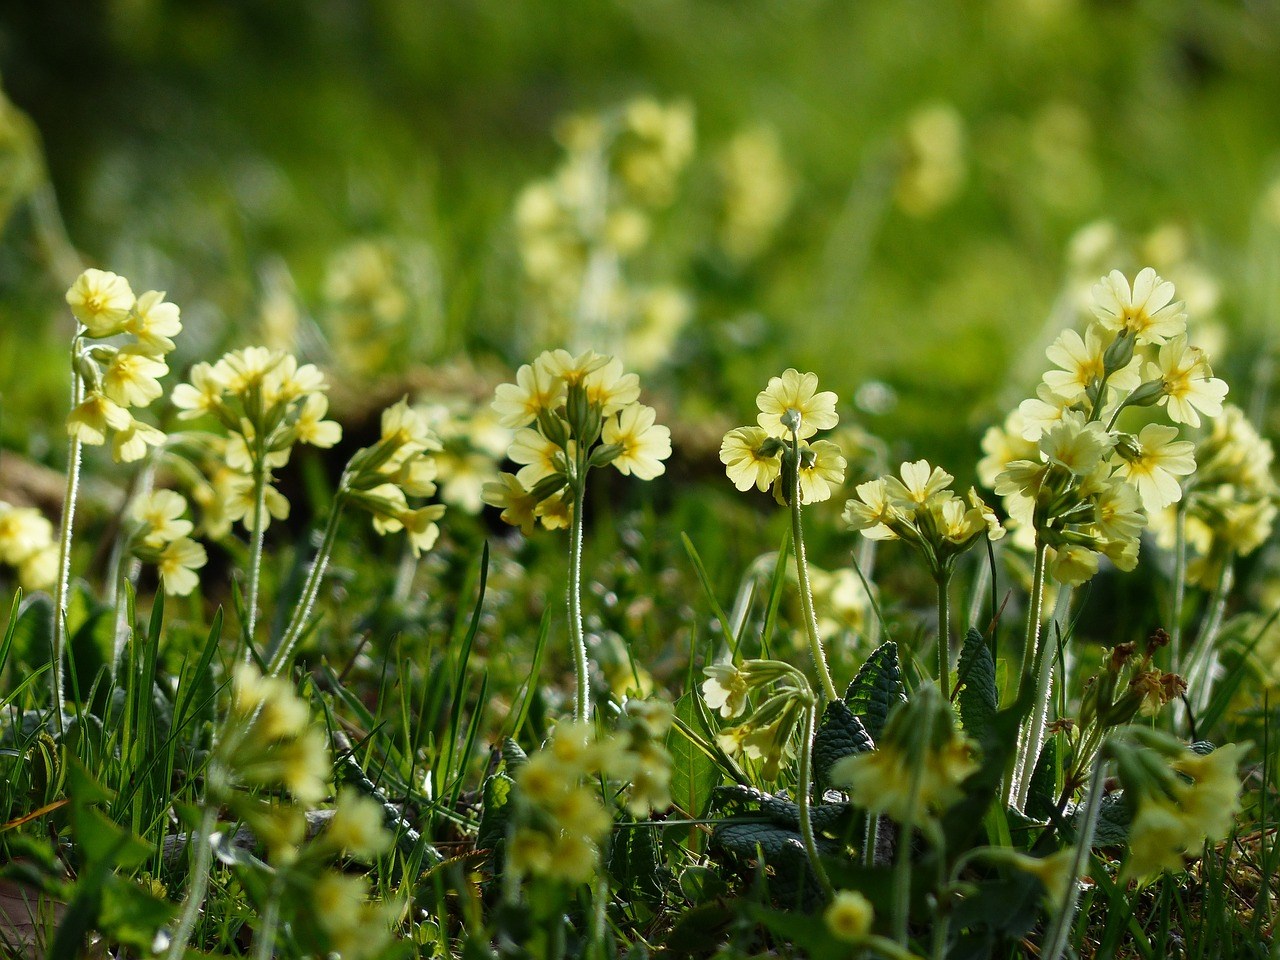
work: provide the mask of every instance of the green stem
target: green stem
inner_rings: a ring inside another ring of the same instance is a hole
[[[904,949],[908,947],[908,937],[911,883],[911,849],[926,757],[927,745],[919,742],[915,748],[906,816],[900,824],[896,844],[893,883],[893,920],[894,938]]]
[[[868,812],[864,836],[863,865],[869,867],[876,867],[876,853],[879,841],[880,814]]]
[[[571,526],[571,539],[569,581],[567,596],[569,626],[575,670],[576,682],[574,714],[576,720],[584,722],[589,719],[591,712],[588,657],[583,622],[581,597],[582,585],[582,566],[586,467],[579,472],[574,489],[574,502]]]
[[[949,625],[949,593],[950,569],[939,570],[936,576],[938,617],[938,678],[943,700],[950,700],[951,639]]]
[[[1065,950],[1073,922],[1078,896],[1077,880],[1090,853],[1105,789],[1103,771],[1106,761],[1106,749],[1099,749],[1092,765],[1087,797],[1082,814],[1083,823],[1078,831],[1078,838],[1071,866],[1071,879],[1064,898],[1052,920],[1044,939],[1041,954],[1042,960],[1059,960]]]
[[[1173,599],[1169,625],[1170,647],[1170,669],[1174,672],[1179,672],[1181,668],[1182,638],[1182,624],[1186,590],[1186,573],[1187,551],[1186,528],[1186,496],[1176,504],[1173,585]]]
[[[205,898],[212,861],[212,836],[216,823],[216,807],[210,804],[205,807],[194,842],[193,856],[194,860],[187,896],[182,914],[167,951],[166,960],[181,960],[184,956]]]
[[[1202,712],[1208,705],[1212,691],[1213,673],[1218,661],[1216,642],[1225,617],[1226,604],[1234,584],[1234,556],[1228,555],[1222,561],[1222,569],[1210,601],[1209,612],[1188,658],[1186,678],[1192,702],[1197,713]]]
[[[816,727],[816,703],[810,702],[805,708],[805,724],[799,755],[799,779],[797,800],[800,831],[811,866],[823,891],[824,901],[829,903],[834,898],[834,892],[829,878],[821,861],[811,820],[811,804],[812,782],[811,757]]]
[[[254,941],[254,960],[270,960],[273,955],[280,910],[280,901],[279,892],[273,884],[266,907],[263,913],[260,927]]]
[[[312,612],[335,543],[340,520],[346,501],[346,488],[340,488],[334,499],[324,533],[297,605],[277,649],[272,653],[268,666],[270,676],[277,676],[286,669],[294,649],[305,629]]]
[[[268,469],[265,460],[265,452],[259,443],[258,455],[254,462],[253,513],[249,584],[247,606],[247,640],[252,649],[257,623],[260,576],[265,531],[264,527],[265,501]],[[246,650],[246,659],[252,659],[252,650]]]
[[[811,653],[820,682],[824,699],[831,702],[839,699],[817,630],[817,622],[803,536],[800,496],[798,441],[793,433],[794,476],[790,498],[793,548],[797,567],[798,587],[806,633]]]
[[[61,735],[64,729],[63,656],[66,638],[66,615],[69,589],[71,552],[82,455],[82,443],[77,435],[69,438],[67,473],[62,510],[59,543],[58,568],[55,584],[50,673],[51,699],[57,732]],[[75,409],[83,400],[84,383],[79,371],[78,333],[71,344],[71,410]]]
[[[1026,693],[1029,685],[1037,681],[1035,669],[1040,637],[1046,569],[1047,545],[1037,536],[1034,558],[1032,586],[1029,598],[1025,634],[1025,641],[1019,686],[1019,700]],[[1016,784],[1020,783],[1027,760],[1025,749],[1020,748],[1017,753],[1013,775],[1006,793],[1006,800],[1010,799]],[[1021,746],[1025,748],[1025,740]]]

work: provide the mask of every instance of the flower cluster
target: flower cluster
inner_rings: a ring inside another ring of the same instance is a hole
[[[506,455],[512,440],[512,431],[498,423],[497,415],[490,408],[477,406],[473,401],[457,397],[433,397],[419,402],[418,408],[432,431],[439,439],[441,447],[434,457],[441,500],[470,514],[478,514],[484,506],[483,489],[486,484],[497,481],[500,473],[499,464]]]
[[[114,273],[89,268],[78,277],[65,296],[78,325],[72,358],[85,392],[67,418],[68,435],[86,445],[103,445],[110,436],[113,458],[118,462],[133,462],[145,456],[148,449],[165,442],[164,432],[136,418],[131,410],[143,410],[164,393],[159,380],[170,371],[164,357],[176,347],[172,338],[182,330],[178,307],[164,300],[164,292],[149,291],[136,298],[127,279]]]
[[[765,125],[742,130],[726,144],[719,156],[718,168],[724,191],[722,220],[719,231],[719,245],[734,262],[743,263],[753,260],[766,250],[776,231],[791,209],[795,192],[794,175],[783,159],[775,131]]]
[[[515,475],[505,473],[483,488],[483,501],[502,510],[502,519],[529,534],[537,521],[548,529],[567,527],[573,518],[574,504],[584,488],[585,478],[590,468],[612,465],[621,473],[649,481],[662,474],[671,451],[669,428],[656,424],[656,411],[638,402],[640,383],[635,373],[624,373],[621,361],[588,351],[575,357],[563,350],[545,352],[517,371],[516,382],[499,385],[493,405],[502,426],[516,430],[509,454],[522,467]]]
[[[161,489],[137,499],[130,509],[130,517],[136,526],[130,539],[132,551],[140,560],[156,565],[165,593],[183,596],[190,594],[200,581],[194,571],[206,565],[207,555],[204,547],[189,536],[193,529],[193,522],[187,518],[188,506],[186,499],[174,491]]]
[[[1190,750],[1165,734],[1141,728],[1129,728],[1128,737],[1114,741],[1110,747],[1116,759],[1118,774],[1133,815],[1129,833],[1128,856],[1124,869],[1125,876],[1143,878],[1162,871],[1182,869],[1184,855],[1195,855],[1206,841],[1222,840],[1230,834],[1240,804],[1241,782],[1236,770],[1249,744],[1226,744],[1206,754]]]
[[[902,539],[921,552],[935,575],[949,568],[955,558],[981,539],[998,540],[1006,533],[994,513],[971,487],[966,499],[962,499],[949,490],[953,477],[940,467],[932,467],[926,460],[900,465],[899,477],[886,476],[860,484],[856,487],[857,497],[847,501],[843,516],[850,527],[872,540]]]
[[[691,159],[694,145],[693,114],[687,104],[663,105],[651,99],[637,99],[612,112],[570,118],[562,124],[560,138],[567,156],[554,176],[527,186],[517,200],[515,218],[520,254],[539,342],[592,342],[627,358],[634,367],[664,359],[690,312],[683,295],[668,287],[635,287],[627,281],[626,266],[643,252],[651,239],[653,213],[673,201],[680,174]]]
[[[908,703],[896,706],[891,713],[875,750],[846,757],[833,765],[828,776],[832,783],[847,790],[854,805],[888,815],[900,823],[924,824],[962,798],[960,784],[977,769],[974,744],[957,729],[951,706],[938,694],[938,688],[930,684],[920,687]]]
[[[820,430],[829,430],[837,426],[836,393],[817,390],[818,379],[815,373],[803,373],[789,367],[781,376],[773,377],[757,397],[757,425],[737,427],[725,434],[719,455],[729,478],[740,491],[754,487],[761,491],[771,489],[779,504],[790,503],[792,485],[798,481],[800,504],[826,501],[843,481],[846,462],[838,446],[828,440],[810,440]]]
[[[982,442],[986,456],[978,467],[982,481],[1003,496],[1011,521],[1050,549],[1050,570],[1060,583],[1081,583],[1095,574],[1101,554],[1126,571],[1135,567],[1145,517],[1183,498],[1183,479],[1196,469],[1192,443],[1179,439],[1177,426],[1151,422],[1134,435],[1115,430],[1119,415],[1128,408],[1162,406],[1171,423],[1199,427],[1202,417],[1220,415],[1227,384],[1213,376],[1203,351],[1188,344],[1184,306],[1174,300],[1174,287],[1147,267],[1130,282],[1116,270],[1093,286],[1093,321],[1083,336],[1067,330],[1046,351],[1055,368],[1045,374],[1034,398],[1023,402],[1002,428],[991,428]]]
[[[814,707],[815,697],[806,678],[792,665],[777,660],[745,660],[740,666],[729,662],[704,666],[703,698],[708,707],[729,720],[745,715],[745,719],[736,725],[722,729],[716,737],[720,747],[731,756],[740,756],[762,763],[761,776],[768,780],[777,779],[783,763],[795,756],[797,731],[806,711]],[[752,708],[748,699],[754,693],[761,701]]]
[[[341,428],[336,422],[324,419],[328,409],[325,376],[312,364],[299,364],[292,355],[260,346],[229,352],[215,363],[200,362],[191,369],[189,381],[175,387],[171,399],[181,420],[211,417],[225,430],[225,436],[209,438],[212,451],[229,471],[222,476],[218,507],[221,518],[227,522],[241,521],[252,531],[256,518],[256,478],[262,479],[262,528],[268,525],[271,517],[282,520],[288,516],[289,502],[271,484],[273,470],[288,464],[294,445],[301,443],[323,448],[331,447],[341,439]]]
[[[37,508],[29,507],[18,507],[0,500],[0,563],[16,568],[20,585],[27,591],[44,589],[52,585],[57,576],[58,548],[54,542],[52,525]]]

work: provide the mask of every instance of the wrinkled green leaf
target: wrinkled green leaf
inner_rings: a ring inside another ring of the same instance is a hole
[[[1045,742],[1039,755],[1029,786],[1025,811],[1029,816],[1038,820],[1049,820],[1056,810],[1058,754],[1058,736],[1050,736]]]
[[[965,731],[981,746],[986,748],[992,734],[992,724],[998,708],[998,692],[995,665],[988,646],[982,634],[976,629],[971,627],[966,635],[958,665],[958,678],[960,685],[958,697],[960,715]]]
[[[894,641],[887,641],[875,650],[861,668],[845,694],[844,700],[852,712],[861,722],[874,741],[878,741],[883,732],[890,711],[900,703],[905,703],[907,698],[902,680],[897,645]]]
[[[661,860],[656,828],[645,826],[630,826],[624,821],[623,828],[613,832],[609,854],[609,871],[619,885],[621,893],[630,899],[653,904],[661,903],[663,896],[663,884],[661,878]]]
[[[833,701],[827,704],[821,723],[815,735],[812,750],[813,767],[816,790],[819,797],[830,784],[828,778],[830,769],[837,761],[854,754],[873,750],[876,746],[862,723],[842,701]]]

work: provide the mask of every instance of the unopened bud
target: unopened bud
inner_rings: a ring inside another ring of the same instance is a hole
[[[1105,373],[1109,375],[1127,366],[1133,358],[1136,339],[1130,332],[1125,331],[1104,350],[1103,360]]]
[[[1127,406],[1149,406],[1157,402],[1166,393],[1164,379],[1144,381],[1129,396],[1125,401]]]

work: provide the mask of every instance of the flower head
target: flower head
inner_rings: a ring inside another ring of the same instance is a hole
[[[127,280],[114,273],[91,268],[82,273],[67,292],[66,300],[74,315],[84,326],[88,335],[95,338],[108,337],[124,331],[126,321],[136,300]]]
[[[807,439],[820,430],[831,429],[837,425],[836,394],[829,391],[817,392],[818,379],[815,373],[802,373],[790,367],[780,376],[771,377],[767,387],[757,395],[757,405],[760,411],[756,422],[771,436],[786,440],[794,433],[800,439]]]
[[[619,445],[622,449],[611,462],[624,475],[634,474],[638,479],[651,480],[662,474],[665,469],[663,462],[671,453],[670,430],[665,426],[655,424],[656,413],[653,408],[634,402],[621,410],[616,417],[605,421],[602,433],[603,442],[607,445]]]
[[[1183,311],[1183,303],[1173,301],[1175,292],[1173,284],[1160,278],[1152,267],[1145,267],[1134,279],[1132,286],[1120,271],[1113,270],[1093,287],[1094,314],[1105,329],[1134,336],[1138,344],[1163,344],[1168,339],[1182,333],[1186,325],[1186,315]]]

